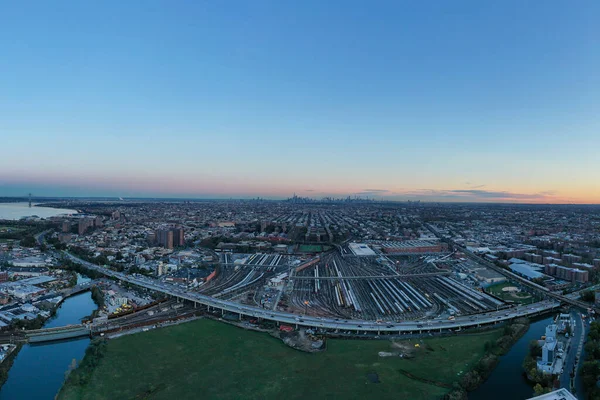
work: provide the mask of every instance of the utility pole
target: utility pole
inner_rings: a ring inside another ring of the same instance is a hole
[[[32,206],[32,202],[31,197],[32,196],[30,192],[29,194],[29,208],[33,207]]]

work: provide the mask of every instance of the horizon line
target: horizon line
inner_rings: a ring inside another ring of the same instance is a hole
[[[255,200],[277,202],[283,202],[291,199],[294,197],[282,198],[265,198],[260,196],[252,197],[223,197],[219,198],[201,197],[166,197],[158,196],[138,197],[116,196],[31,196],[32,199],[45,200],[64,200],[68,199],[91,200],[113,200],[117,201],[138,200],[161,200],[190,201],[250,201]],[[547,203],[521,202],[499,201],[435,201],[418,199],[416,200],[398,200],[355,197],[345,196],[347,197],[328,197],[334,201],[339,202],[349,199],[359,201],[366,201],[376,203],[419,203],[434,204],[438,203],[445,204],[466,204],[489,205],[537,205],[566,206],[600,206],[600,203],[581,203],[577,202],[563,203]],[[327,197],[323,198],[297,197],[301,199],[307,199],[313,202],[334,202],[331,200],[327,200]],[[28,196],[0,196],[0,199],[19,199],[28,200]]]

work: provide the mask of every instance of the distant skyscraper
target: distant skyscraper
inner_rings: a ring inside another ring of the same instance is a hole
[[[173,235],[173,245],[178,247],[180,246],[184,246],[185,244],[184,231],[182,227],[177,227],[172,229]]]
[[[184,235],[184,231],[182,227],[175,227],[173,228],[163,228],[156,230],[155,235],[157,244],[168,249],[171,249],[175,246],[183,246],[185,243]]]
[[[67,233],[71,231],[71,223],[68,221],[63,221],[62,226],[62,232]]]
[[[78,233],[79,235],[83,235],[87,230],[89,228],[94,226],[94,219],[86,218],[82,218],[84,219],[79,220],[78,227]]]

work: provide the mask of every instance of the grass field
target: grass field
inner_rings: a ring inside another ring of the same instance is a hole
[[[307,245],[301,244],[303,245],[299,245],[298,250],[300,252],[314,253],[323,251],[323,246],[321,245]]]
[[[519,285],[513,282],[504,282],[499,284],[488,287],[487,291],[502,299],[506,301],[514,301],[515,303],[526,304],[530,304],[532,301],[532,294],[525,292],[516,292],[518,293],[503,292],[502,289],[506,287],[518,287]]]
[[[25,228],[16,226],[8,226],[0,225],[0,233],[11,232],[21,232],[25,230]]]
[[[479,334],[425,339],[413,359],[403,359],[399,357],[379,357],[378,351],[394,351],[391,341],[328,340],[326,352],[311,354],[291,349],[278,340],[263,333],[248,331],[211,320],[203,320],[109,340],[107,352],[85,387],[65,385],[59,396],[59,400],[90,399],[309,399],[358,398],[395,399],[436,399],[450,390],[412,379],[400,374],[399,369],[407,370],[415,376],[450,384],[466,372],[483,355],[485,342],[497,338],[502,334],[498,330]],[[378,375],[380,383],[372,383],[368,376],[371,372]]]

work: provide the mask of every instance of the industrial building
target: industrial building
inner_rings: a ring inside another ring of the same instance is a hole
[[[517,260],[520,262],[514,262],[509,265],[511,271],[521,276],[531,280],[539,278],[543,278],[545,275],[539,271],[542,269],[542,265],[531,264],[526,262],[522,260]],[[516,259],[510,259],[511,262]]]
[[[348,247],[350,248],[354,255],[361,256],[372,256],[377,254],[366,244],[356,243],[350,243]]]
[[[382,241],[377,243],[383,252],[389,254],[432,253],[438,253],[446,250],[447,247],[445,243],[423,240],[408,240],[406,241]]]

